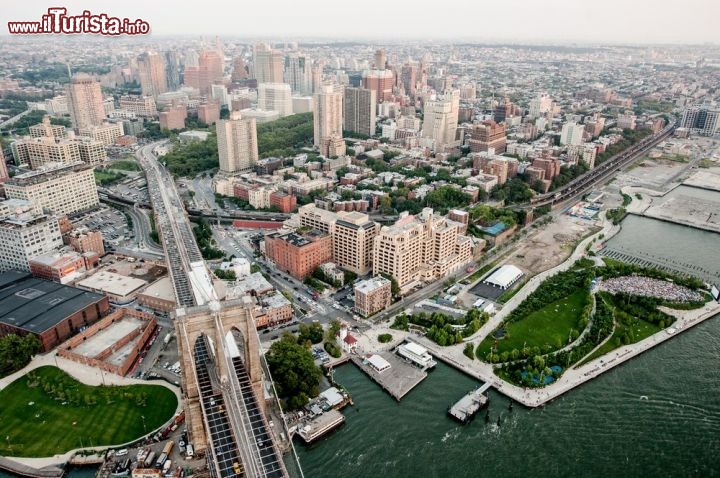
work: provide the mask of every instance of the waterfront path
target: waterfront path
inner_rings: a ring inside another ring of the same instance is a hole
[[[471,360],[463,354],[464,343],[471,342],[475,348],[480,342],[497,328],[512,310],[516,307],[546,279],[558,272],[569,269],[574,263],[584,255],[587,245],[604,233],[604,242],[619,232],[620,226],[612,225],[602,212],[603,227],[601,231],[582,240],[567,260],[557,266],[531,278],[515,296],[477,332],[462,344],[448,347],[442,347],[423,336],[407,333],[407,339],[423,345],[438,359],[485,383],[491,383],[496,390],[510,398],[528,407],[536,407],[544,404],[595,377],[715,315],[720,314],[720,303],[711,302],[698,309],[687,311],[665,310],[679,319],[672,327],[657,333],[637,343],[620,347],[605,355],[583,365],[569,369],[558,379],[550,385],[542,388],[532,389],[516,386],[502,380],[494,374],[493,365],[476,359]],[[676,330],[671,335],[670,330]]]
[[[87,385],[97,386],[102,385],[132,385],[136,384],[165,386],[176,395],[178,402],[176,413],[180,411],[183,403],[179,388],[168,383],[163,380],[151,381],[142,380],[120,376],[109,372],[102,372],[96,368],[57,356],[53,351],[42,355],[36,355],[26,367],[10,375],[0,379],[0,391],[8,385],[34,369],[44,366],[53,366],[59,368],[77,380]],[[72,456],[81,449],[77,449],[49,457],[29,458],[10,457],[13,461],[32,468],[39,469],[52,466],[62,466],[69,461]],[[108,446],[93,447],[94,450],[123,446],[123,444]],[[153,430],[148,436],[154,434],[157,430]],[[138,437],[134,442],[143,437]]]

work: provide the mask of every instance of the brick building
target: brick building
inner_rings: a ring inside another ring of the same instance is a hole
[[[318,233],[310,233],[302,235],[295,233],[285,233],[275,232],[265,236],[266,255],[276,264],[278,268],[301,280],[308,276],[321,264],[332,261],[332,239],[330,235]]]
[[[47,352],[76,333],[78,329],[94,323],[110,309],[107,297],[94,293],[33,277],[28,273],[17,271],[9,271],[0,274],[0,336],[11,334],[25,335],[33,334],[42,342],[42,352]]]

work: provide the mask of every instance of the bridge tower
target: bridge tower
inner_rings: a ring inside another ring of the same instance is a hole
[[[213,355],[218,377],[221,383],[226,383],[230,374],[235,372],[227,369],[227,361],[225,355],[227,348],[224,344],[232,330],[239,330],[242,343],[236,347],[240,352],[247,370],[257,402],[264,409],[265,402],[262,387],[262,373],[259,340],[254,324],[252,303],[248,296],[241,299],[224,302],[214,302],[204,306],[179,309],[176,312],[175,324],[184,384],[183,395],[189,441],[193,443],[196,451],[201,453],[206,450],[208,440],[204,425],[197,379],[194,356],[196,343],[202,334],[207,338]]]

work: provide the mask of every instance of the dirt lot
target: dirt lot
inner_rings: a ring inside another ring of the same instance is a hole
[[[584,237],[601,229],[596,220],[586,220],[572,217],[562,213],[554,221],[537,232],[528,236],[508,259],[502,262],[512,264],[520,268],[529,277],[555,266],[564,261],[570,254],[578,242]]]

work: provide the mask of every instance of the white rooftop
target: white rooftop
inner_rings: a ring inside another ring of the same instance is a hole
[[[503,265],[487,278],[483,281],[489,284],[498,286],[505,289],[523,275],[523,272],[517,267],[513,265]]]

